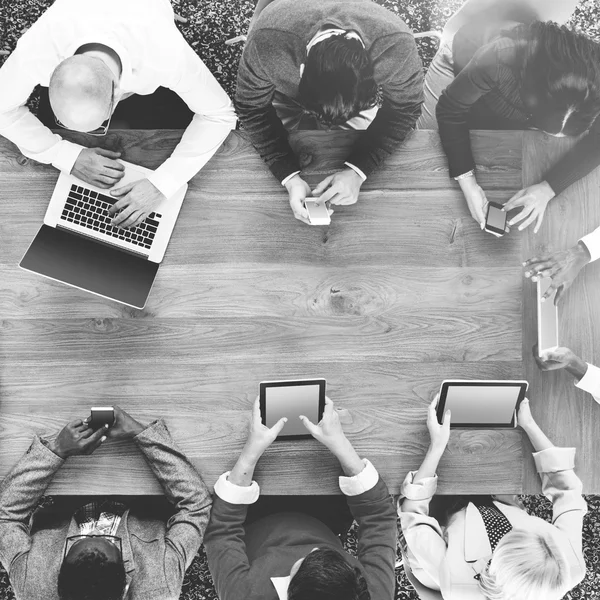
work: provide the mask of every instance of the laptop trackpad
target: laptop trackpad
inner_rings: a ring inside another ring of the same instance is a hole
[[[159,265],[140,257],[64,229],[50,227],[43,225],[20,263],[22,268],[59,281],[115,300],[139,308],[143,308],[152,287]]]

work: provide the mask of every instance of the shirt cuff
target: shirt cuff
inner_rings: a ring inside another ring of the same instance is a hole
[[[579,388],[591,394],[596,397],[600,396],[600,368],[587,363],[588,367],[585,374],[575,385]]]
[[[576,448],[568,448],[552,447],[539,452],[534,452],[533,456],[538,474],[547,473],[551,473],[574,469]]]
[[[220,476],[215,485],[214,490],[218,497],[231,504],[254,504],[258,499],[260,494],[260,490],[256,480],[249,486],[239,486],[229,481],[228,478],[230,472],[226,472]]]
[[[180,181],[178,181],[165,171],[164,171],[159,167],[158,169],[148,175],[147,179],[168,199],[174,196],[183,186]]]
[[[368,459],[363,459],[364,468],[359,474],[350,477],[340,476],[339,479],[339,486],[343,494],[347,496],[357,496],[370,490],[375,487],[379,479],[379,475],[376,469]]]
[[[357,167],[351,163],[349,162],[345,162],[344,164],[348,167],[354,171],[360,176],[364,183],[365,180],[366,182],[367,177],[362,170]]]
[[[586,236],[585,236],[578,241],[582,242],[585,245],[589,252],[591,257],[591,262],[598,260],[600,257],[600,227],[594,231]]]
[[[52,165],[63,173],[70,174],[81,152],[84,148],[84,146],[70,142],[66,140],[61,140],[57,146],[55,158],[52,162]]]
[[[418,483],[414,483],[414,478],[417,472],[418,471],[412,471],[407,474],[401,486],[401,495],[408,500],[416,501],[427,500],[434,496],[437,489],[438,476],[436,475],[422,479]]]
[[[285,178],[283,180],[281,183],[282,186],[285,186],[290,179],[296,175],[300,174],[302,172],[300,171],[296,171],[292,173]]]

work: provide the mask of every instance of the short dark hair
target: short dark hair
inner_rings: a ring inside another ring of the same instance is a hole
[[[600,113],[600,45],[583,35],[552,22],[535,22],[515,28],[509,35],[517,40],[517,46],[520,57],[520,76],[522,100],[530,113],[532,125],[549,133],[563,133],[569,136],[575,136],[589,130]]]
[[[316,115],[319,120],[327,125],[341,125],[364,110],[375,105],[377,88],[374,78],[374,69],[370,56],[359,40],[340,35],[336,35],[322,41],[310,49],[299,85],[299,101],[304,108]]]
[[[125,591],[126,579],[124,564],[121,557],[118,562],[109,561],[105,554],[95,549],[89,549],[79,555],[72,561],[64,560],[61,567],[58,578],[58,595],[61,600],[121,600]]]
[[[360,570],[351,566],[340,551],[329,549],[317,549],[306,556],[295,575],[291,579],[288,589],[288,600],[371,600],[366,581]]]

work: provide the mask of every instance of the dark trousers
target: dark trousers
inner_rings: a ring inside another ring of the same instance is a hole
[[[338,496],[260,496],[257,502],[249,506],[245,524],[248,525],[266,516],[281,512],[297,512],[307,514],[321,521],[329,527],[333,532],[344,540],[353,522],[353,518],[344,495]]]
[[[193,117],[193,113],[182,99],[175,92],[160,86],[152,95],[139,95],[135,94],[126,99],[119,102],[114,110],[111,121],[111,126],[125,123],[128,128],[135,129],[186,129]],[[41,87],[39,107],[37,116],[44,125],[54,129],[58,127],[48,98],[48,88]]]

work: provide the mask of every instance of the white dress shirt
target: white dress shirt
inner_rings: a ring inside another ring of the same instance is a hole
[[[62,171],[70,173],[83,147],[64,140],[45,126],[26,108],[25,103],[36,85],[48,86],[53,71],[63,60],[71,56],[85,43],[102,43],[117,52],[122,64],[122,73],[118,83],[117,100],[132,94],[150,95],[160,86],[171,89],[180,96],[194,113],[194,117],[172,155],[149,176],[149,180],[167,197],[171,196],[194,176],[214,154],[234,127],[236,120],[232,102],[199,57],[187,43],[174,24],[174,14],[169,0],[56,0],[22,37],[0,70],[0,134],[15,143],[24,155],[41,163],[51,164]]]
[[[581,242],[585,244],[591,256],[591,262],[598,260],[600,257],[600,226],[596,230],[580,239]]]
[[[230,472],[226,472],[220,476],[214,487],[215,493],[223,500],[232,504],[252,504],[258,500],[260,493],[259,487],[256,481],[252,481],[251,485],[246,487],[233,484],[228,479]],[[379,473],[368,459],[363,459],[364,468],[358,475],[350,477],[339,476],[339,487],[345,496],[357,496],[375,487],[379,479]],[[271,577],[271,580],[280,600],[287,600],[287,592],[290,581],[290,576],[283,577]]]
[[[588,367],[586,373],[576,384],[577,387],[591,394],[594,398],[596,402],[600,403],[600,368],[597,367],[588,363]]]

